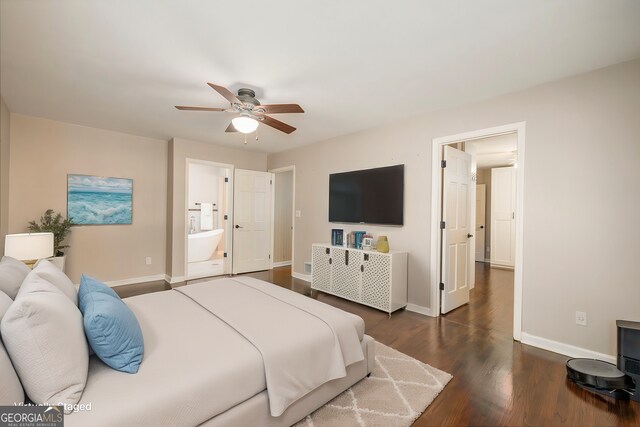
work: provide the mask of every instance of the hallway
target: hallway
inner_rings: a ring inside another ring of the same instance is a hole
[[[512,337],[513,333],[513,307],[514,271],[490,268],[489,263],[475,262],[476,280],[475,286],[470,292],[470,303],[462,306],[443,316],[446,320],[460,324],[489,330]]]

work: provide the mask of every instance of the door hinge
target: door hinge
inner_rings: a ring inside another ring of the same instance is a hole
[[[271,179],[270,180],[270,185],[272,185],[272,183],[273,183]]]
[[[224,215],[224,220],[228,220],[228,215]]]
[[[228,183],[229,182],[229,178],[227,177],[226,176],[224,182]]]
[[[446,160],[441,160],[441,168],[446,168],[447,164]]]
[[[271,254],[269,254],[268,258],[271,259]]]
[[[441,221],[440,224],[440,229],[445,229],[446,225],[445,221]]]
[[[439,289],[442,290],[444,290],[444,283],[440,283],[439,285]]]
[[[226,257],[228,256],[227,252],[224,252],[223,257],[227,258]]]

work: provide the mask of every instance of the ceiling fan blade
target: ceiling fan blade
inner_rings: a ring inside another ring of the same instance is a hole
[[[216,111],[216,112],[220,111],[224,111],[227,109],[223,108],[218,108],[202,107],[182,106],[175,106],[175,108],[179,110],[196,111]]]
[[[258,112],[263,109],[265,114],[290,113],[304,113],[304,110],[297,104],[274,104],[272,105],[260,105],[255,108],[254,107],[254,111]]]
[[[242,104],[242,102],[230,91],[226,88],[212,83],[207,83],[210,87],[216,91],[226,99],[232,104],[236,103],[238,104]]]
[[[271,117],[264,115],[261,123],[269,126],[288,134],[290,134],[296,130],[296,128],[280,121]]]
[[[225,132],[231,133],[232,132],[238,132],[236,128],[233,125],[233,123],[230,123],[228,127],[226,128]]]

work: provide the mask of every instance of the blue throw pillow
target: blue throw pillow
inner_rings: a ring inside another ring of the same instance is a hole
[[[91,292],[100,292],[111,296],[119,299],[119,297],[114,290],[105,284],[98,280],[83,274],[81,277],[79,290],[78,293],[78,298],[81,298],[82,295]]]
[[[79,298],[79,307],[82,314],[85,334],[90,345],[94,352],[105,364],[121,372],[136,373],[142,361],[144,352],[144,344],[142,332],[136,317],[129,307],[107,286],[96,280],[83,276],[78,294]],[[87,285],[84,290],[83,286]]]

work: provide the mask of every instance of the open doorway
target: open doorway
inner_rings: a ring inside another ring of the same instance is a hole
[[[517,146],[517,134],[516,132],[476,139],[464,144],[464,151],[472,154],[474,158],[475,170],[472,164],[472,170],[475,174],[475,243],[474,250],[476,262],[489,263],[492,267],[513,270],[515,266],[515,217],[517,213],[516,198],[516,169],[518,165]]]
[[[233,166],[200,160],[187,159],[186,195],[187,199],[186,226],[187,233],[186,240],[186,268],[187,280],[229,274],[231,270],[231,236],[230,219],[232,206],[231,202],[232,192],[230,187],[233,174]]]
[[[469,303],[474,294],[480,295],[487,301],[492,301],[496,298],[507,298],[503,305],[508,308],[513,300],[513,310],[503,310],[508,313],[513,312],[511,325],[514,339],[519,340],[521,332],[522,292],[522,219],[524,164],[524,122],[435,139],[433,140],[432,235],[436,237],[432,242],[431,278],[433,283],[440,286],[432,286],[433,314],[437,316]],[[494,288],[497,279],[506,292],[499,292],[495,295],[486,293]],[[474,285],[483,287],[475,290]]]
[[[269,171],[274,174],[273,213],[273,267],[293,266],[294,247],[295,185],[295,166],[288,166]]]

